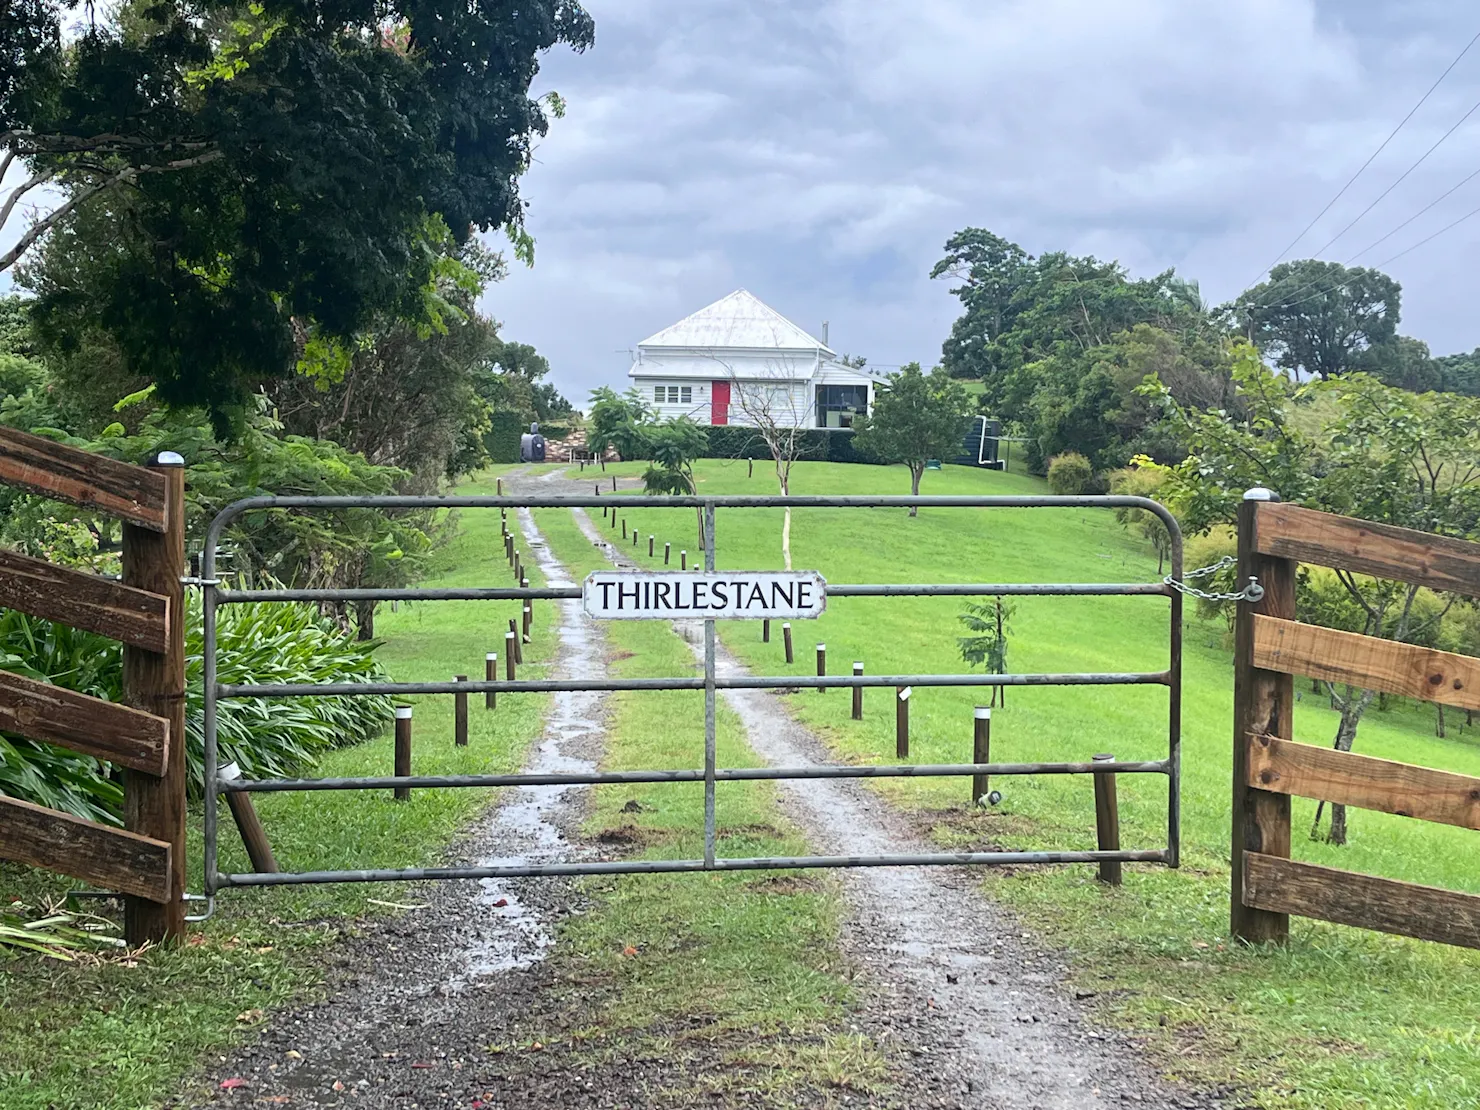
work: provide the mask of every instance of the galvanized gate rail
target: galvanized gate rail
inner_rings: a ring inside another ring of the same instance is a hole
[[[1180,844],[1180,748],[1182,621],[1182,538],[1175,518],[1156,501],[1128,496],[1042,497],[843,497],[809,496],[643,497],[643,507],[703,510],[705,571],[715,569],[715,512],[722,508],[897,508],[901,507],[1142,509],[1162,519],[1171,539],[1171,576],[1158,583],[826,584],[827,597],[958,596],[1165,596],[1170,603],[1168,668],[1161,672],[845,675],[834,676],[716,676],[715,620],[705,620],[704,677],[625,679],[230,685],[217,682],[216,622],[219,605],[274,601],[398,601],[579,599],[581,586],[528,588],[228,589],[216,577],[217,550],[226,527],[244,513],[261,510],[593,508],[611,504],[612,497],[404,496],[289,496],[247,498],[224,508],[210,525],[202,561],[201,584],[204,596],[205,888],[209,898],[222,888],[348,882],[911,865],[1149,862],[1178,867]],[[220,777],[216,716],[220,699],[345,695],[350,696],[672,690],[704,691],[706,704],[704,767],[616,772],[252,780]],[[218,869],[218,796],[233,792],[626,784],[703,781],[705,789],[705,849],[703,859],[617,861],[379,869],[276,873],[221,873]],[[735,688],[1158,685],[1168,688],[1168,746],[1165,760],[766,768],[716,767],[715,692]],[[1159,774],[1168,779],[1167,846],[1140,850],[904,853],[866,856],[716,857],[715,784],[759,780],[1096,773]]]

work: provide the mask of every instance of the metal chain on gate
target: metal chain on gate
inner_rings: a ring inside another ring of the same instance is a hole
[[[1219,602],[1230,601],[1245,601],[1256,603],[1263,598],[1265,591],[1256,576],[1251,575],[1246,586],[1235,592],[1210,592],[1188,585],[1187,581],[1206,577],[1237,563],[1237,557],[1230,555],[1222,558],[1213,564],[1185,573],[1181,581],[1168,574],[1163,580],[1165,584],[1186,595],[1209,601]]]

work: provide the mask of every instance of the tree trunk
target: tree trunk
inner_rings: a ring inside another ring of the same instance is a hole
[[[919,496],[919,488],[923,472],[923,464],[917,466],[912,463],[910,467],[911,477],[911,496]],[[917,517],[918,506],[911,505],[909,511],[909,517]]]
[[[784,508],[782,535],[781,541],[784,569],[788,571],[792,570],[792,559],[790,542],[792,517],[790,505]],[[781,496],[789,496],[789,482],[783,478],[780,482]]]
[[[1341,705],[1341,716],[1334,744],[1335,750],[1345,752],[1352,751],[1360,720],[1374,698],[1373,691],[1362,691],[1358,694],[1352,690]],[[1347,809],[1345,805],[1333,803],[1331,809],[1331,823],[1327,838],[1329,843],[1340,846],[1347,844]]]
[[[375,601],[360,601],[355,603],[356,637],[358,641],[368,641],[374,639],[374,625],[376,605]]]

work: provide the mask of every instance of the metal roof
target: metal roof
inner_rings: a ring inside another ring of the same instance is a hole
[[[638,346],[675,348],[773,350],[820,352],[826,357],[834,355],[832,350],[744,289],[739,289],[642,341]]]

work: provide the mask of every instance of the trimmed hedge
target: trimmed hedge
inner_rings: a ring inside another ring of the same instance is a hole
[[[526,423],[521,413],[510,411],[495,411],[490,414],[490,429],[484,434],[484,446],[492,463],[517,463],[521,461],[521,438],[526,429]]]
[[[801,447],[798,458],[803,460],[845,463],[877,464],[879,460],[873,456],[859,451],[853,446],[854,434],[851,430],[804,429],[801,434]],[[709,445],[704,457],[727,459],[769,459],[770,454],[764,441],[754,428],[736,425],[706,427]]]

